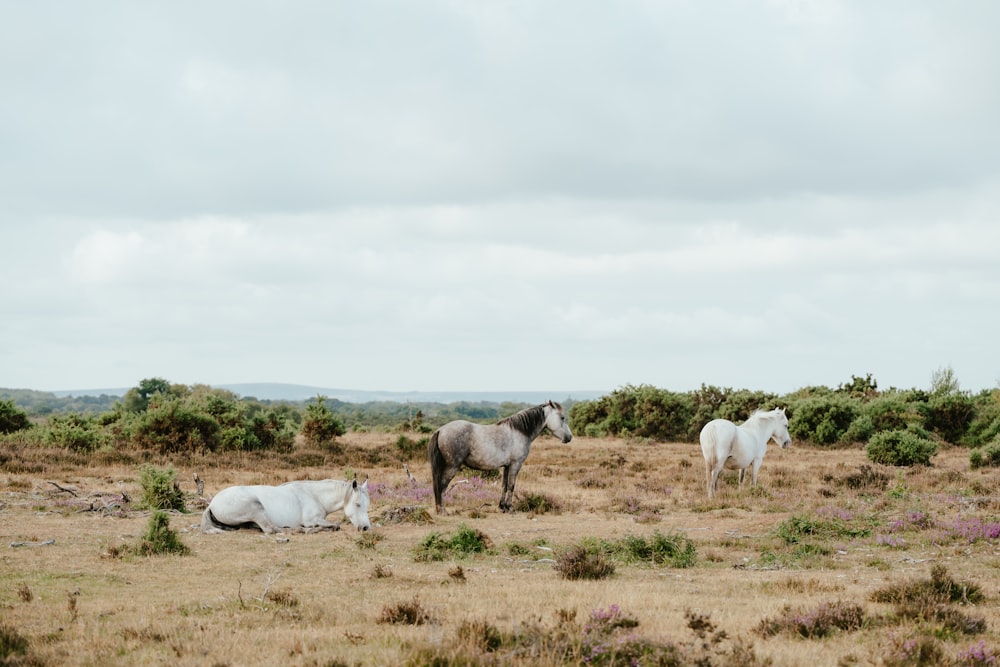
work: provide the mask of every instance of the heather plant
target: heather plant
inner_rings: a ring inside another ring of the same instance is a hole
[[[559,555],[554,568],[562,578],[569,580],[597,580],[604,579],[614,574],[616,566],[608,560],[600,550],[591,546],[582,544],[573,546]]]
[[[986,646],[985,642],[981,640],[976,644],[972,645],[966,649],[959,651],[956,657],[957,666],[965,667],[983,667],[1000,665],[1000,655],[993,649]]]
[[[562,509],[562,504],[557,500],[548,494],[540,493],[527,492],[519,494],[514,503],[513,510],[519,512],[524,512],[534,514],[559,514]]]
[[[809,639],[822,638],[839,631],[857,631],[872,624],[873,620],[868,616],[860,605],[851,602],[838,601],[834,602],[825,602],[813,609],[785,607],[778,617],[763,619],[756,628],[757,632],[766,638],[785,632]]]
[[[384,606],[376,622],[383,624],[393,624],[422,625],[430,622],[432,619],[430,612],[424,608],[419,599],[415,598],[409,601],[406,601]]]
[[[984,595],[979,586],[971,582],[960,582],[953,579],[948,573],[945,565],[937,564],[932,567],[929,579],[917,580],[894,584],[878,589],[870,595],[870,599],[875,602],[886,603],[900,603],[933,605],[950,603],[975,604],[984,601]]]

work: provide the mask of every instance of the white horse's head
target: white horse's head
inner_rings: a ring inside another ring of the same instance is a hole
[[[360,486],[355,478],[350,489],[348,500],[344,507],[345,515],[348,519],[358,530],[365,531],[369,530],[371,526],[368,514],[370,499],[368,491],[368,479]]]
[[[568,425],[563,407],[559,404],[550,400],[543,407],[545,415],[545,425],[555,436],[560,438],[564,444],[570,442],[573,436]]]
[[[770,438],[783,449],[788,447],[791,442],[791,440],[788,428],[789,423],[784,408],[776,408],[770,412],[774,417],[773,421],[774,425]]]

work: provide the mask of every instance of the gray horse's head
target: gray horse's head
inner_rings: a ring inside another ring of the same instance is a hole
[[[371,525],[368,513],[370,502],[367,478],[360,486],[355,478],[350,491],[347,502],[344,507],[345,514],[349,521],[360,531],[366,531],[370,529]]]
[[[545,414],[545,425],[555,436],[560,438],[564,444],[570,442],[573,436],[568,425],[564,409],[561,404],[554,402],[550,400],[542,406]]]
[[[788,447],[791,442],[790,434],[788,430],[789,422],[785,412],[785,408],[776,408],[771,412],[776,417],[774,421],[775,425],[770,438],[783,449]]]

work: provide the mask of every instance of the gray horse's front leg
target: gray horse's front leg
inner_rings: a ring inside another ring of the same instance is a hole
[[[512,463],[504,468],[503,485],[503,491],[501,497],[500,507],[501,511],[506,512],[512,511],[515,482],[521,466],[516,463]]]

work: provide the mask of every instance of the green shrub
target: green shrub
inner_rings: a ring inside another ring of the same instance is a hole
[[[859,411],[859,401],[842,395],[830,395],[830,396],[808,398],[794,402],[789,408],[790,418],[790,433],[793,438],[823,445],[845,442],[847,432]]]
[[[28,429],[31,425],[27,413],[17,408],[13,400],[0,400],[0,434],[6,434]]]
[[[140,501],[140,506],[155,510],[168,510],[185,511],[185,505],[184,496],[176,482],[176,471],[170,468],[160,469],[150,465],[145,465],[139,469],[139,483],[142,489]]]
[[[929,464],[931,457],[938,451],[935,443],[909,430],[893,430],[880,432],[873,435],[866,449],[867,456],[872,462],[885,465],[900,466],[925,465]]]
[[[965,435],[975,415],[973,400],[963,392],[933,396],[926,403],[920,404],[919,408],[924,420],[923,424],[925,428],[938,434],[947,442],[958,443]]]
[[[980,448],[974,449],[970,452],[970,468],[975,469],[986,467],[995,467],[1000,466],[1000,437],[991,443]]]
[[[312,403],[308,404],[306,408],[306,414],[300,431],[308,444],[318,447],[331,444],[337,437],[345,434],[346,430],[343,421],[326,406],[326,399],[322,396],[317,396]]]
[[[454,534],[449,536],[436,532],[429,533],[414,550],[414,557],[417,562],[440,561],[449,558],[464,558],[472,554],[486,553],[493,550],[493,541],[481,531],[468,527],[465,523],[458,525]]]
[[[402,460],[407,461],[411,461],[418,457],[426,457],[427,449],[429,441],[429,437],[420,438],[415,440],[403,434],[400,434],[395,444],[396,450]]]
[[[146,410],[132,417],[133,442],[139,447],[154,450],[164,454],[204,450],[215,451],[218,447],[218,436],[221,426],[212,415],[186,403],[184,399],[155,397],[150,402]]]
[[[107,443],[109,439],[95,419],[78,414],[72,413],[65,415],[55,415],[51,417],[46,427],[46,441],[51,445],[66,448],[76,452],[85,453],[92,452]]]
[[[146,533],[141,537],[139,542],[134,548],[135,553],[142,556],[163,555],[170,554],[185,555],[189,553],[190,549],[180,541],[177,532],[171,529],[169,523],[169,516],[163,511],[155,510],[152,514],[148,523]]]
[[[696,562],[696,548],[694,542],[678,531],[665,535],[657,530],[649,539],[639,536],[626,536],[610,546],[611,550],[620,558],[627,563],[644,562],[681,568],[692,567]]]

